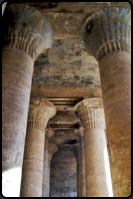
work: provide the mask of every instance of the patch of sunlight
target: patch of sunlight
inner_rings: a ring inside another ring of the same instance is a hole
[[[104,151],[104,156],[105,168],[107,177],[106,181],[107,180],[108,185],[109,197],[113,197],[113,195],[112,182],[111,177],[110,168],[108,154],[107,148],[105,148]]]
[[[13,168],[5,171],[3,172],[2,173],[2,195],[6,197],[19,197],[20,191],[21,175],[21,168],[19,167],[15,168]]]

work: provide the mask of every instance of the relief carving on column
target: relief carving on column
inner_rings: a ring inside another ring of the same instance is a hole
[[[131,52],[131,11],[127,9],[120,7],[109,7],[111,8],[106,8],[97,12],[96,12],[89,17],[85,22],[82,27],[80,34],[79,40],[82,50],[89,55],[95,57],[97,61],[101,60],[103,56],[111,52],[119,50],[123,50],[129,52]]]
[[[33,98],[33,96],[30,101],[29,107],[28,118],[28,123],[27,128],[33,128],[38,129],[44,131],[48,122],[49,119],[55,116],[56,112],[56,109],[54,105],[50,102],[44,98],[35,98],[37,97]]]
[[[12,49],[10,48],[18,49],[22,50],[27,53],[31,56],[34,61],[40,53],[44,53],[44,52],[52,47],[54,38],[53,37],[53,32],[50,24],[47,19],[43,17],[43,16],[40,12],[33,8],[28,6],[16,4],[14,4],[6,7],[3,18],[3,30],[4,28],[3,35],[3,51],[7,49]]]
[[[86,132],[89,129],[99,128],[100,129],[105,129],[105,119],[104,115],[103,104],[102,99],[98,98],[89,98],[84,100],[83,100],[77,104],[76,104],[74,108],[75,112],[75,113],[80,119],[82,124]]]

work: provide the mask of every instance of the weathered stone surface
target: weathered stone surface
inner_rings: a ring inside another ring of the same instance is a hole
[[[130,196],[131,192],[131,54],[127,52],[123,51],[117,51],[107,55],[101,60],[99,64],[100,70],[101,80],[103,95],[103,101],[105,113],[107,132],[108,147],[109,151],[110,163],[112,179],[113,188],[114,196],[117,197],[126,197]]]
[[[61,129],[63,130],[59,129],[61,130],[55,130],[55,134],[50,138],[50,142],[54,143],[55,144],[59,147],[63,146],[65,144],[73,144],[78,142],[78,137],[75,135],[74,130],[75,129]]]
[[[53,31],[47,19],[42,16],[42,14],[35,9],[32,8],[24,5],[15,4],[15,5],[6,6],[6,8],[3,17],[3,47],[2,51],[13,48],[21,50],[25,52],[31,56],[33,60],[35,60],[39,54],[46,51],[52,47],[53,43]]]
[[[36,96],[51,97],[60,97],[58,98],[67,97],[83,97],[88,98],[97,97],[102,98],[101,87],[101,86],[90,85],[88,86],[72,86],[50,85],[32,85],[31,92],[31,96]]]
[[[53,128],[46,128],[45,133],[45,143],[44,154],[43,169],[43,174],[42,189],[42,197],[49,197],[49,179],[48,181],[49,175],[49,169],[48,165],[49,167],[48,158],[48,148],[50,136],[51,137],[56,133],[51,129]]]
[[[2,108],[3,113],[2,117],[3,145],[2,155],[3,161],[2,165],[3,169],[2,170],[10,173],[10,169],[15,172],[15,168],[18,169],[18,167],[20,172],[16,179],[16,184],[19,184],[17,188],[20,186],[22,162],[24,146],[28,110],[32,76],[33,72],[33,62],[37,57],[40,53],[45,51],[52,46],[53,39],[52,30],[49,24],[45,18],[41,14],[41,13],[34,9],[24,5],[12,5],[6,7],[3,17],[3,36],[2,40],[3,44],[2,63],[2,91],[3,89],[2,97],[2,101],[3,105]],[[3,192],[3,196],[13,196],[15,188],[14,178],[11,178],[11,182],[9,183],[5,179],[3,182],[3,188],[5,185],[7,193]],[[19,190],[16,190],[17,194],[19,195]],[[4,172],[3,175],[4,178]]]
[[[24,52],[21,52],[16,49],[11,49],[3,52],[2,55],[2,161],[3,159],[2,166],[2,170],[10,173],[7,175],[10,175],[11,168],[15,168],[11,171],[14,171],[20,168],[20,175],[17,175],[16,182],[20,187],[21,177],[21,173],[23,154],[25,139],[27,119],[31,84],[33,69],[33,61],[29,55]],[[14,180],[15,179],[11,178],[10,183],[4,179],[4,172],[3,175],[3,189],[7,192],[3,192],[3,196],[13,196],[15,189],[19,197],[19,190],[16,189]],[[6,190],[4,188],[5,185]]]
[[[80,183],[79,187],[80,191],[79,193],[79,197],[86,197],[86,179],[85,164],[85,146],[84,142],[85,144],[84,139],[84,129],[82,126],[78,129],[75,129],[75,133],[78,137],[79,139],[79,163],[80,167],[79,174],[79,182],[80,180],[79,185]]]
[[[56,109],[53,104],[46,100],[47,99],[31,98],[29,109],[28,119],[27,130],[25,145],[24,156],[22,174],[21,188],[20,197],[42,197],[42,190],[43,170],[44,148],[45,144],[45,130],[48,120],[56,114]]]
[[[77,176],[76,169],[77,165],[76,161],[72,152],[68,150],[70,146],[69,144],[68,147],[62,147],[54,154],[51,162],[50,181],[50,197],[77,197]]]
[[[91,55],[88,59],[88,56],[83,53],[81,49],[77,39],[73,40],[54,40],[54,43],[52,49],[48,52],[39,56],[36,61],[35,63],[33,77],[32,84],[34,85],[38,84],[41,85],[46,85],[77,86],[84,86],[93,85],[100,86],[100,79],[98,65],[97,61]]]
[[[81,144],[78,143],[76,143],[71,146],[70,147],[70,151],[73,153],[77,163],[77,197],[80,197],[81,195],[80,179],[80,172],[81,168],[80,161],[80,150],[79,145]]]
[[[129,2],[19,2],[17,3],[22,4],[30,6],[39,10],[46,18],[47,16],[52,26],[52,28],[54,32],[54,38],[57,39],[78,39],[79,37],[79,33],[81,29],[82,25],[88,17],[89,17],[94,13],[104,8],[107,8],[113,6],[117,6],[122,7],[127,9],[131,9],[131,6]],[[8,2],[9,5],[13,3],[13,0],[12,2]]]
[[[54,144],[53,143],[49,143],[48,148],[48,168],[47,183],[47,192],[46,193],[48,198],[50,194],[50,171],[51,171],[50,167],[52,158],[55,152],[56,153],[58,151],[58,147]]]
[[[79,41],[80,39],[80,45],[83,51],[87,53],[89,55],[91,55],[96,58],[96,60],[100,61],[103,57],[109,53],[114,52],[112,51],[123,50],[129,52],[131,52],[131,11],[128,9],[123,8],[119,7],[109,7],[111,8],[106,8],[100,11],[95,13],[85,21],[80,32]]]
[[[84,128],[85,151],[85,158],[86,180],[86,196],[89,197],[113,197],[112,188],[110,170],[109,165],[107,149],[104,128],[105,128],[104,121],[104,112],[102,103],[102,99],[94,98],[92,99],[86,99],[80,102],[74,107],[76,115],[79,117]]]
[[[130,52],[131,48],[131,11],[128,9],[117,7],[111,7],[111,8],[100,10],[102,11],[97,12],[87,19],[82,28],[80,35],[80,43],[82,48],[86,53],[95,57],[99,62],[99,66],[101,82],[101,87],[102,91],[106,122],[109,153],[111,168],[112,179],[114,195],[116,197],[126,197],[130,196],[131,192],[130,182],[131,176],[131,159],[130,154],[131,148],[131,130],[130,126],[131,122],[131,77],[130,78],[131,70],[131,56]]]

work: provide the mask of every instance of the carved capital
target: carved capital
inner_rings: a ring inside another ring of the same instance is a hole
[[[74,131],[76,135],[77,135],[79,139],[81,149],[82,148],[84,148],[84,128],[82,126],[78,129],[74,129],[76,130]]]
[[[78,129],[75,129],[74,131],[75,133],[79,138],[84,137],[84,128],[82,126]]]
[[[16,4],[8,6],[7,5],[3,18],[3,51],[7,49],[12,49],[10,48],[18,49],[22,50],[27,53],[31,56],[33,60],[35,60],[39,54],[44,52],[51,48],[52,47],[54,38],[53,37],[53,32],[50,24],[47,19],[43,17],[43,16],[40,12],[33,8],[28,6]]]
[[[56,112],[56,107],[50,102],[44,98],[31,98],[29,106],[28,120],[28,124],[27,128],[38,129],[44,131],[46,127],[47,123],[49,119],[55,116]]]
[[[79,159],[79,149],[80,151],[79,147],[79,143],[75,143],[77,144],[73,144],[69,149],[71,152],[72,150],[72,154],[73,153],[75,158],[78,163]]]
[[[52,128],[46,128],[45,133],[45,149],[49,150],[48,149],[48,145],[50,137],[52,137],[55,133]]]
[[[48,151],[49,161],[51,161],[53,154],[58,151],[58,147],[54,144],[53,143],[49,143],[48,146]]]
[[[77,104],[76,104],[74,108],[75,112],[75,113],[80,119],[82,124],[85,129],[85,131],[89,129],[99,128],[100,129],[105,129],[105,122],[103,106],[102,99],[98,98],[89,98],[84,100],[83,100]]]
[[[47,140],[48,139],[49,141],[50,137],[52,137],[55,133],[52,128],[47,128],[45,132],[45,136]]]
[[[111,8],[106,8],[97,12],[96,12],[89,17],[85,22],[82,27],[80,34],[79,40],[82,50],[88,54],[89,55],[91,55],[95,57],[97,61],[99,61],[107,54],[111,52],[119,50],[123,50],[129,52],[131,52],[131,11],[127,9],[120,7],[109,7]]]

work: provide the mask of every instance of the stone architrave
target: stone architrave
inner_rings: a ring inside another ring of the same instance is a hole
[[[14,4],[15,5],[6,6],[2,20],[3,28],[3,36],[2,40],[3,44],[2,51],[2,168],[3,182],[2,180],[3,192],[2,190],[3,195],[7,197],[19,196],[20,189],[21,175],[23,155],[25,138],[27,121],[29,101],[30,97],[31,86],[33,70],[34,62],[39,54],[45,52],[52,47],[53,41],[53,32],[51,27],[47,19],[42,16],[42,14],[35,9],[27,6]],[[15,179],[13,176],[8,183],[4,176],[6,172],[10,177],[10,172],[14,177],[17,169],[19,169],[19,172]]]
[[[86,181],[85,166],[85,152],[84,137],[84,128],[82,127],[78,128],[80,129],[75,129],[75,134],[78,136],[79,140],[79,156],[80,172],[79,176],[80,182],[80,193],[79,197],[86,197]]]
[[[47,183],[47,197],[49,197],[50,189],[50,163],[52,159],[54,153],[58,151],[58,147],[56,145],[52,143],[48,143],[48,168]]]
[[[81,189],[80,174],[81,167],[80,164],[80,144],[78,143],[73,144],[70,148],[69,147],[70,151],[72,151],[72,153],[73,153],[77,163],[77,197],[81,197]]]
[[[79,39],[81,47],[85,53],[92,56],[96,58],[99,63],[100,76],[103,101],[107,131],[108,146],[110,162],[112,181],[114,197],[126,197],[130,196],[131,192],[131,11],[127,9],[120,7],[110,7],[99,11],[91,15],[85,22],[81,30]]]
[[[55,116],[56,112],[56,109],[54,105],[46,99],[32,98],[30,102],[29,109],[28,120],[26,137],[24,153],[23,167],[22,170],[22,177],[21,186],[20,197],[42,197],[42,190],[43,170],[44,151],[45,139],[45,129],[49,119]]]
[[[77,104],[75,105],[74,110],[75,110],[75,114],[79,117],[84,128],[85,151],[85,159],[86,179],[86,197],[113,197],[111,180],[109,164],[108,157],[106,142],[105,133],[105,128],[104,113],[102,103],[102,99],[96,98],[90,98],[83,100]]]
[[[43,176],[42,191],[42,197],[49,197],[49,187],[47,179],[48,179],[49,175],[49,169],[48,165],[49,167],[48,163],[49,165],[48,160],[48,148],[50,136],[51,137],[56,133],[51,129],[53,128],[47,128],[45,131],[45,142],[44,155],[43,170]]]

